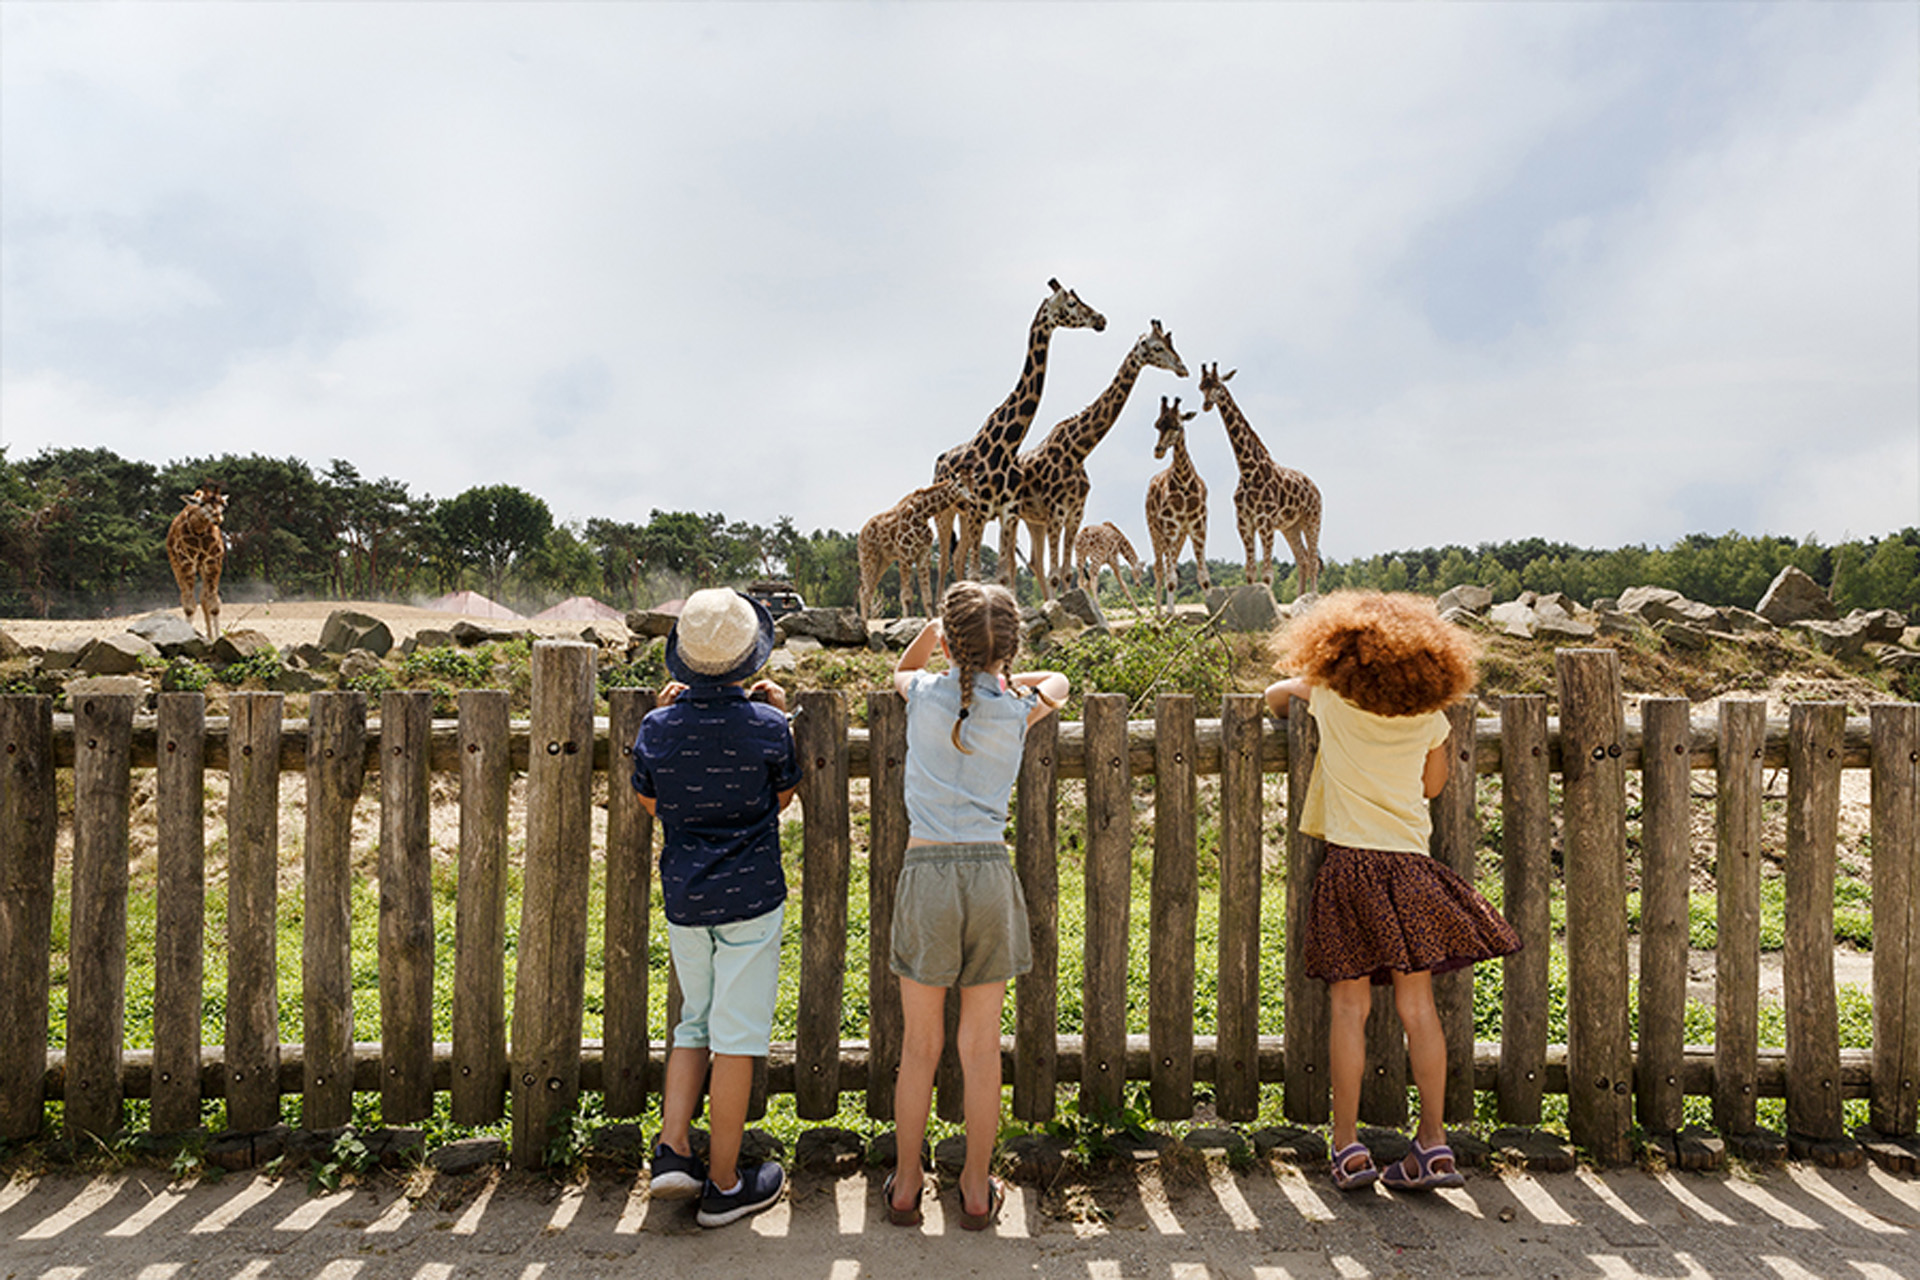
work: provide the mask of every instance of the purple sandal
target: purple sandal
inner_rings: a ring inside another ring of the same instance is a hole
[[[1336,1188],[1344,1192],[1359,1190],[1370,1185],[1380,1177],[1380,1171],[1373,1163],[1370,1152],[1364,1144],[1356,1141],[1334,1154],[1332,1166],[1332,1177]],[[1357,1168],[1349,1168],[1349,1162],[1357,1155],[1365,1158],[1365,1164]]]
[[[1415,1175],[1407,1175],[1404,1160],[1391,1164],[1380,1178],[1383,1184],[1394,1190],[1413,1191],[1464,1186],[1465,1178],[1458,1170],[1454,1153],[1445,1142],[1424,1149],[1416,1139],[1412,1140],[1410,1153],[1415,1160],[1419,1172]],[[1437,1169],[1433,1166],[1443,1160],[1447,1163],[1446,1169]]]

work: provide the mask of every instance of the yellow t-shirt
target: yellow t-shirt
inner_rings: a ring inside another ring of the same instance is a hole
[[[1447,741],[1451,725],[1442,710],[1406,717],[1386,717],[1360,709],[1325,687],[1313,685],[1307,705],[1319,728],[1318,755],[1302,811],[1300,830],[1332,843],[1355,848],[1428,853],[1432,822],[1422,782],[1425,758],[1432,748]]]

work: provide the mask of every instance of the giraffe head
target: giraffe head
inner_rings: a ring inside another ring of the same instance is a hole
[[[1163,330],[1159,319],[1153,319],[1149,332],[1142,335],[1136,343],[1135,352],[1145,364],[1160,367],[1173,372],[1180,378],[1188,377],[1188,371],[1174,347],[1171,330]]]
[[[200,487],[190,494],[181,495],[183,503],[190,507],[195,507],[212,524],[218,526],[223,522],[226,499],[218,483],[203,481]]]
[[[1156,460],[1164,457],[1167,451],[1183,439],[1186,422],[1197,416],[1196,412],[1181,413],[1180,398],[1176,397],[1170,401],[1163,395],[1159,415],[1155,423],[1158,436],[1154,454]]]
[[[1233,377],[1237,369],[1230,370],[1223,376],[1218,373],[1218,362],[1210,367],[1204,364],[1201,367],[1200,388],[1203,394],[1203,410],[1217,410],[1229,398],[1224,384]]]
[[[1105,330],[1106,320],[1102,315],[1082,302],[1075,292],[1062,286],[1057,279],[1049,279],[1048,284],[1051,293],[1044,306],[1048,328],[1091,328],[1097,332]]]

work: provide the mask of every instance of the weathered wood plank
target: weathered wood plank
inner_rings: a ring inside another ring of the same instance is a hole
[[[1503,913],[1522,938],[1523,950],[1503,959],[1502,1035],[1498,1089],[1499,1118],[1510,1124],[1535,1126],[1541,1121],[1548,1039],[1549,958],[1553,943],[1550,919],[1553,871],[1548,718],[1544,694],[1505,695],[1500,698]]]
[[[1016,1060],[1011,1101],[1012,1115],[1030,1124],[1046,1123],[1055,1115],[1057,1070],[1058,896],[1057,841],[1057,745],[1060,717],[1048,715],[1028,730],[1016,792],[1015,829],[1015,863],[1028,910],[1033,969],[1015,981]]]
[[[1920,1096],[1920,703],[1887,703],[1870,708],[1874,744],[1871,789],[1874,967],[1873,1087],[1870,1106],[1870,1125],[1882,1134],[1914,1135]]]
[[[381,805],[378,934],[381,1042],[387,1058],[383,1068],[382,1118],[391,1125],[426,1119],[432,1112],[431,1061],[433,1002],[432,990],[434,941],[430,832],[431,802],[427,743],[432,695],[426,691],[388,690],[381,697]]]
[[[1218,1034],[1222,1055],[1214,1105],[1221,1119],[1242,1122],[1254,1120],[1259,1108],[1257,1049],[1260,1005],[1259,964],[1263,813],[1260,763],[1265,714],[1262,694],[1228,694],[1222,705],[1220,884],[1218,971]]]
[[[0,1141],[24,1141],[38,1136],[45,1120],[43,1079],[48,1059],[51,942],[58,815],[51,699],[41,695],[0,695],[0,817],[0,1024],[8,1029],[0,1038]]]
[[[1627,1000],[1625,787],[1622,759],[1623,712],[1618,655],[1611,649],[1562,649],[1555,653],[1563,731],[1563,804],[1567,916],[1568,983],[1569,1129],[1572,1139],[1604,1164],[1624,1163],[1630,1156],[1632,1062]]]
[[[1756,1125],[1760,866],[1762,861],[1763,770],[1767,729],[1764,701],[1751,698],[1722,698],[1719,703],[1718,766],[1716,776],[1716,972],[1714,1125],[1724,1134],[1750,1134]]]
[[[1476,777],[1472,766],[1476,728],[1471,701],[1456,704],[1446,710],[1451,727],[1448,744],[1449,774],[1442,793],[1429,804],[1433,823],[1430,854],[1471,884],[1475,884],[1479,830],[1476,807]],[[1434,976],[1433,989],[1448,1053],[1443,1115],[1463,1121],[1475,1115],[1472,1062],[1474,1038],[1474,969],[1470,967]]]
[[[1324,841],[1299,832],[1299,821],[1317,753],[1317,729],[1303,699],[1294,698],[1287,719],[1288,832],[1286,906],[1285,1006],[1289,1032],[1286,1045],[1283,1108],[1287,1119],[1300,1124],[1324,1124],[1330,1117],[1328,1058],[1330,1007],[1326,984],[1305,974],[1301,952],[1314,880],[1325,857]]]
[[[225,1045],[229,1128],[245,1132],[262,1131],[279,1122],[280,1097],[276,925],[279,836],[280,731],[285,698],[279,693],[237,692],[229,696],[232,757],[229,761],[227,947],[228,964]]]
[[[1838,839],[1841,734],[1846,720],[1844,703],[1796,703],[1790,709],[1790,735],[1783,970],[1788,1062],[1787,1124],[1790,1135],[1819,1142],[1844,1138],[1839,1087],[1838,1013],[1833,958],[1833,895]]]
[[[632,749],[642,721],[656,703],[653,690],[614,689],[609,694],[609,741],[620,753],[608,780],[604,973],[605,1103],[609,1116],[637,1116],[646,1109],[649,1056],[649,929],[654,823],[631,784]]]
[[[1192,1056],[1194,1034],[1197,906],[1196,776],[1193,769],[1194,700],[1190,694],[1159,694],[1155,717],[1154,848],[1151,877],[1149,1036],[1152,1049],[1150,1104],[1155,1117],[1166,1121],[1191,1119],[1194,1107]],[[1223,920],[1227,889],[1222,875]],[[1227,1003],[1223,986],[1221,1004]]]
[[[354,876],[352,861],[353,811],[363,788],[367,713],[365,694],[353,691],[314,692],[310,700],[310,751],[307,758],[303,893],[302,985],[305,1080],[301,1121],[306,1128],[320,1130],[343,1126],[352,1120],[353,1011],[351,913]]]
[[[158,698],[159,749],[155,783],[156,847],[152,1132],[165,1134],[189,1131],[201,1125],[200,1064],[203,1046],[202,1013],[205,951],[204,694],[197,692],[164,692]]]
[[[494,1123],[504,1115],[508,1068],[504,987],[508,813],[511,776],[509,741],[510,694],[495,690],[465,690],[459,696],[460,768],[460,839],[456,904],[451,1115],[456,1124],[479,1125]],[[617,861],[630,855],[609,848],[609,877]]]
[[[866,1113],[871,1119],[892,1120],[903,1031],[903,1016],[898,978],[889,971],[894,900],[910,829],[903,795],[906,751],[906,701],[894,690],[869,693],[867,703],[868,734],[872,750],[868,863],[869,972],[868,981],[870,1077],[866,1095]]]
[[[1683,1123],[1682,1072],[1687,973],[1690,848],[1690,704],[1686,698],[1645,698],[1640,701],[1644,736],[1641,845],[1642,850],[1638,1056],[1635,1069],[1637,1118],[1641,1129],[1654,1134],[1676,1134]]]
[[[1127,698],[1119,693],[1088,693],[1084,699],[1087,749],[1093,765],[1087,776],[1086,904],[1083,1030],[1087,1047],[1087,1074],[1081,1081],[1080,1104],[1084,1116],[1097,1116],[1117,1111],[1123,1100],[1127,1002],[1128,918],[1130,907],[1132,804],[1130,771],[1125,747]]]
[[[71,917],[68,954],[67,1056],[71,1075],[65,1115],[68,1134],[107,1138],[121,1125],[120,1058],[124,1044],[128,869],[130,826],[130,741],[135,699],[132,694],[86,694],[75,706],[77,757],[74,773],[74,822]]]
[[[838,1052],[846,970],[847,897],[851,843],[849,790],[846,766],[847,711],[844,695],[829,690],[799,694],[794,719],[795,740],[803,771],[799,797],[803,806],[801,984],[796,1017],[796,1049],[799,1065],[795,1097],[797,1114],[803,1119],[829,1119],[838,1113]]]

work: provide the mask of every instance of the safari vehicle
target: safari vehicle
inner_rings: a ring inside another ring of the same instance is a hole
[[[746,594],[762,603],[776,620],[785,615],[803,610],[807,607],[803,598],[790,582],[779,581],[755,581],[746,588]]]

